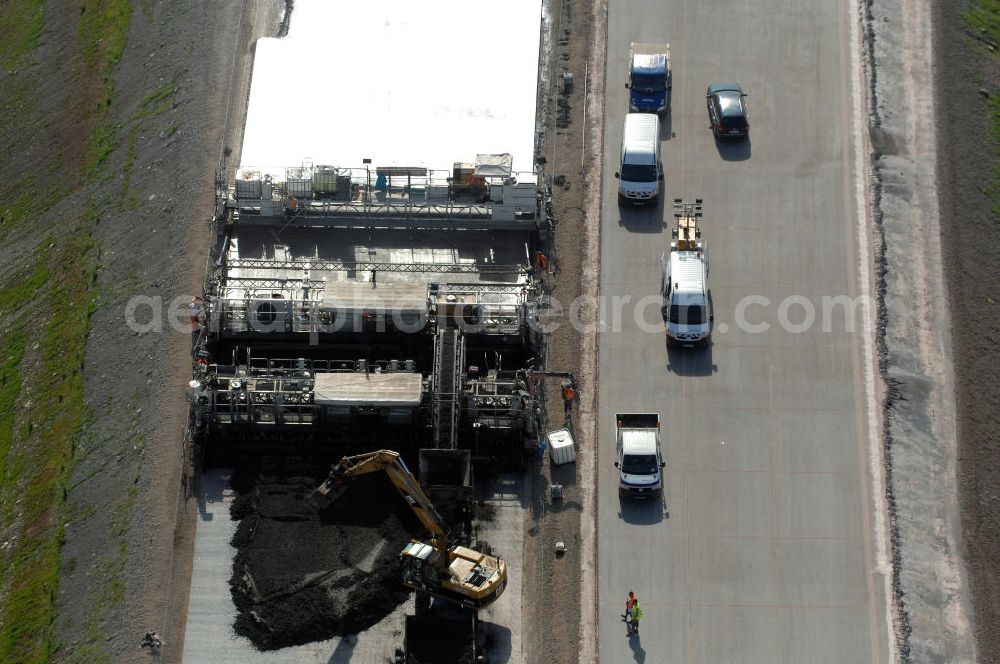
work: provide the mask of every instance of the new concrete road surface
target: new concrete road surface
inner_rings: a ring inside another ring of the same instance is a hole
[[[605,123],[601,295],[605,298],[600,337],[599,502],[599,662],[828,663],[888,663],[890,650],[885,607],[885,579],[876,564],[877,540],[869,452],[862,331],[846,331],[861,315],[837,305],[824,312],[823,298],[859,294],[859,253],[852,131],[851,1],[835,0],[610,0]],[[629,42],[670,42],[673,56],[673,100],[661,134],[666,204],[645,211],[617,206],[615,177],[627,100],[625,86]],[[657,298],[647,299],[645,332],[635,319],[633,304],[660,290],[659,256],[669,245],[670,200],[704,198],[704,237],[711,249],[711,288],[716,309],[714,344],[705,350],[667,350]],[[630,503],[619,500],[615,467],[614,412],[659,412],[667,461],[664,502]],[[707,124],[705,90],[711,82],[739,82],[749,94],[751,140],[727,145],[715,142]],[[627,638],[621,616],[627,591],[636,590],[645,614],[639,637]],[[745,322],[770,326],[755,332],[738,323],[738,303],[748,296]],[[632,297],[616,323],[613,298]],[[782,329],[781,319],[807,329]]]

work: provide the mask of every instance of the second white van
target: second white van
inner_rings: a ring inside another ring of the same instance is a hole
[[[646,113],[628,113],[625,118],[620,165],[620,170],[615,174],[619,181],[619,202],[626,202],[636,204],[646,204],[655,202],[660,193],[660,184],[663,178],[659,147],[660,121],[656,114]]]

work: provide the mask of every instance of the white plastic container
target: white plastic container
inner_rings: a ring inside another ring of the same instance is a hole
[[[260,199],[262,182],[260,171],[243,171],[235,180],[235,195],[237,199]]]
[[[567,429],[561,429],[547,433],[550,453],[550,460],[552,464],[559,465],[575,461],[575,444],[571,432]]]
[[[313,192],[320,196],[325,195],[334,195],[337,191],[339,169],[333,166],[319,165],[314,168],[312,176],[312,184]]]

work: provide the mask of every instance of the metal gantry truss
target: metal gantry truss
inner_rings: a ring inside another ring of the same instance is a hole
[[[409,273],[520,274],[526,271],[525,266],[513,264],[465,263],[397,263],[375,262],[351,262],[335,260],[296,260],[292,261],[272,259],[256,259],[239,258],[227,260],[226,268],[235,269],[307,270],[368,272],[373,271],[391,273]]]
[[[435,448],[453,449],[457,447],[458,426],[460,414],[460,404],[458,394],[462,387],[462,375],[465,357],[465,340],[457,328],[442,327],[438,329],[434,344],[433,405],[433,425]]]
[[[476,294],[489,293],[494,293],[524,295],[529,291],[528,285],[524,284],[484,283],[455,283],[449,282],[440,286],[439,292],[442,294],[455,294],[472,293]]]
[[[269,291],[287,289],[290,283],[299,288],[305,288],[311,290],[321,290],[326,288],[326,282],[322,281],[291,277],[257,277],[228,276],[224,280],[227,288],[238,288],[246,291],[265,290]]]

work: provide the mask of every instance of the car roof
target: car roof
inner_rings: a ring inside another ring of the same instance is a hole
[[[675,284],[674,291],[701,293],[705,292],[705,271],[703,258],[697,254],[702,252],[678,251],[672,251],[670,255],[670,265],[671,277]]]
[[[742,117],[745,113],[741,95],[731,91],[725,91],[717,96],[721,114],[726,117]]]
[[[659,119],[657,115],[649,113],[628,113],[625,118],[623,140],[625,164],[656,165],[657,143],[659,139]]]
[[[733,91],[742,93],[742,89],[740,85],[736,83],[714,83],[708,86],[708,94],[712,95],[720,92],[729,91]]]

